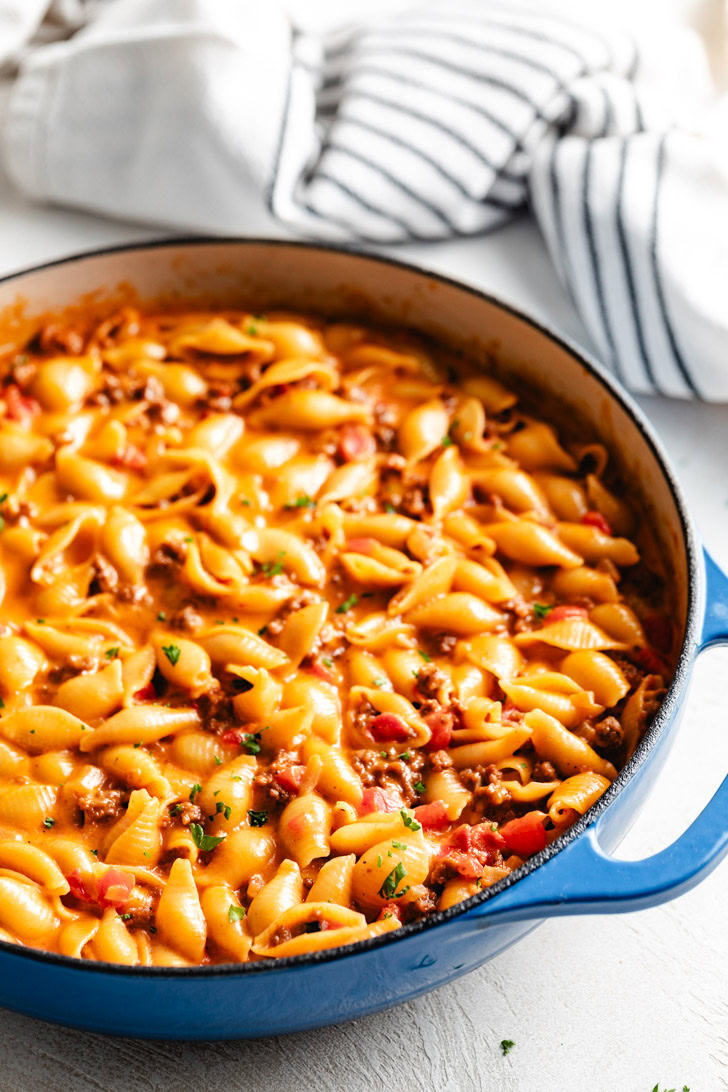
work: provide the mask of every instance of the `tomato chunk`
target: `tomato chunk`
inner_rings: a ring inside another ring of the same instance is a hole
[[[11,420],[26,423],[41,412],[41,406],[37,400],[23,394],[22,390],[15,384],[10,384],[1,393],[6,405],[6,416]]]
[[[363,790],[362,800],[358,810],[360,815],[365,815],[374,812],[386,812],[386,813],[398,811],[403,807],[403,801],[379,787],[370,787]]]
[[[416,821],[426,830],[442,831],[448,826],[449,822],[446,804],[441,799],[430,803],[418,806],[414,810],[414,816]]]
[[[131,892],[135,885],[134,877],[111,866],[98,881],[98,890],[97,899],[98,905],[104,908],[111,907],[118,910],[125,908],[128,904]]]
[[[133,694],[134,699],[138,701],[155,700],[157,696],[154,685],[151,682]]]
[[[135,444],[128,444],[122,453],[112,458],[113,465],[126,467],[133,470],[141,470],[147,467],[147,457]]]
[[[426,716],[424,720],[431,732],[431,737],[423,748],[429,752],[448,748],[451,742],[454,724],[454,717],[452,713],[445,711],[437,711]]]
[[[70,886],[70,894],[77,899],[88,902],[93,901],[85,882],[82,878],[78,869],[75,869],[65,877]]]
[[[290,765],[276,773],[274,777],[276,784],[289,793],[293,794],[298,793],[305,770],[305,765]]]
[[[545,817],[544,813],[534,811],[503,825],[500,829],[500,834],[509,850],[521,857],[528,857],[544,848],[546,844],[546,833],[543,823]]]
[[[545,620],[546,624],[564,620],[577,618],[584,619],[588,618],[588,612],[586,608],[574,605],[561,604],[555,607],[547,616]]]
[[[382,713],[373,719],[369,727],[372,737],[379,742],[403,742],[410,738],[411,732],[405,721],[395,714],[389,713]]]
[[[505,848],[506,843],[504,838],[497,829],[493,829],[493,824],[487,822],[471,826],[464,824],[457,828],[451,836],[450,840],[452,844],[466,852],[489,853],[494,850],[500,850]]]
[[[642,667],[650,673],[663,676],[666,674],[666,668],[661,658],[655,650],[651,648],[644,648],[637,651],[636,658]]]
[[[368,429],[361,425],[350,423],[345,425],[340,429],[338,449],[341,458],[346,462],[352,461],[376,454],[376,442],[374,437]]]
[[[605,534],[610,536],[613,534],[611,526],[605,517],[599,512],[591,510],[585,513],[581,520],[582,524],[593,527]]]
[[[223,743],[229,744],[240,745],[245,736],[251,734],[247,728],[243,727],[235,727],[227,730],[221,734],[220,739]]]

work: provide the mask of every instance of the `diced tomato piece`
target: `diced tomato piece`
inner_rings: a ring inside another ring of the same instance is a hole
[[[431,737],[423,748],[429,752],[445,749],[449,747],[452,736],[454,724],[454,717],[452,713],[445,711],[437,711],[426,716],[424,720],[431,732]]]
[[[223,743],[229,744],[240,745],[243,738],[250,733],[248,727],[235,727],[227,730],[221,734],[220,738]]]
[[[546,833],[543,823],[545,817],[543,813],[534,811],[503,825],[500,829],[500,833],[510,851],[521,857],[528,857],[544,848],[546,844]]]
[[[2,397],[6,404],[6,415],[11,421],[26,422],[41,413],[41,406],[37,400],[23,394],[22,390],[15,384],[11,384],[2,390]]]
[[[613,532],[611,526],[604,516],[600,513],[592,510],[585,513],[581,520],[582,524],[593,527],[605,534],[611,536]]]
[[[75,869],[65,877],[69,884],[70,890],[70,894],[77,899],[88,902],[93,901],[85,882],[82,878],[78,869]]]
[[[133,470],[141,470],[147,467],[147,456],[135,445],[129,443],[121,454],[114,456],[111,462],[118,466],[123,466]]]
[[[157,696],[155,688],[151,682],[133,694],[134,699],[138,701],[155,700]]]
[[[358,810],[360,815],[365,815],[374,812],[393,812],[401,810],[403,806],[403,801],[397,798],[378,787],[370,787],[363,790],[362,800]]]
[[[662,652],[670,652],[673,642],[673,626],[672,621],[665,613],[646,616],[643,620],[643,627],[651,645]]]
[[[334,685],[336,676],[323,665],[317,661],[310,664],[309,670],[320,679]]]
[[[548,624],[569,619],[584,619],[588,618],[588,612],[586,608],[574,605],[561,604],[555,607],[546,617],[545,623]]]
[[[350,423],[343,426],[340,431],[338,448],[341,458],[347,462],[370,456],[376,453],[376,442],[372,433],[361,425]]]
[[[367,555],[371,555],[378,544],[375,539],[368,537],[363,537],[352,539],[347,541],[345,549],[349,552],[353,552]]]
[[[397,919],[397,921],[401,921],[399,907],[397,903],[391,901],[386,903],[376,920],[382,920],[388,917],[393,917]]]
[[[430,803],[418,806],[414,810],[414,816],[416,821],[421,824],[424,829],[429,830],[442,831],[449,825],[449,821],[446,804],[441,799]]]
[[[373,738],[379,742],[403,742],[410,738],[411,732],[405,721],[395,714],[389,713],[382,713],[373,719],[369,727],[369,731]]]
[[[666,673],[666,667],[661,658],[655,650],[651,648],[642,648],[636,653],[636,657],[641,666],[650,673],[664,676]]]
[[[477,879],[483,874],[484,863],[475,856],[456,849],[443,847],[440,851],[440,856],[447,856],[448,860],[461,876],[468,879]]]
[[[505,848],[505,841],[503,837],[498,831],[493,829],[493,824],[485,822],[472,826],[465,824],[457,828],[451,835],[449,840],[451,844],[468,853],[476,852],[487,854],[494,850],[499,850]]]
[[[305,770],[305,765],[290,765],[275,774],[274,779],[277,785],[287,792],[293,794],[297,793],[300,788],[301,783]]]
[[[98,882],[98,893],[96,901],[103,908],[112,907],[118,910],[125,908],[128,904],[131,892],[135,885],[134,877],[113,867],[107,870]]]

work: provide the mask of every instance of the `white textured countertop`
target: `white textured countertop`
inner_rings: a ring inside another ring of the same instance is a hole
[[[724,864],[694,891],[660,908],[635,914],[550,920],[511,950],[465,978],[395,1010],[320,1031],[264,1041],[189,1045],[113,1040],[50,1026],[6,1011],[0,1012],[0,1091],[136,1092],[153,1089],[299,1092],[303,1089],[404,1092],[411,1089],[506,1092],[650,1092],[654,1087],[701,1092],[728,1090],[728,864]],[[623,847],[623,855],[638,859],[667,845],[695,817],[728,768],[724,678],[728,654],[719,650],[705,655],[696,670],[688,710],[658,788]],[[497,294],[586,344],[585,334],[557,282],[535,231],[526,220],[483,239],[397,249],[396,256],[435,268]],[[728,567],[728,409],[649,398],[640,401],[667,445],[702,535],[718,560]],[[26,205],[0,179],[0,274],[85,249],[152,237],[142,228]],[[516,1042],[507,1058],[499,1050],[502,1038]]]

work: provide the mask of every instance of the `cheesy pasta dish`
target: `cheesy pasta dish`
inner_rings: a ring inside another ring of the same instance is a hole
[[[410,335],[283,313],[145,312],[125,307],[110,317],[45,321],[26,345],[2,347],[0,411],[0,939],[65,955],[135,965],[185,966],[298,955],[378,936],[491,886],[551,842],[602,795],[635,749],[663,696],[676,643],[657,552],[599,443],[568,441],[491,376]]]

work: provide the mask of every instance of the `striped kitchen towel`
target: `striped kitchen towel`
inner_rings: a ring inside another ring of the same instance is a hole
[[[675,122],[665,104],[677,94],[685,106],[705,85],[705,67],[695,39],[656,27],[644,48],[620,30],[574,21],[544,3],[528,9],[509,2],[441,3],[396,12],[322,35],[296,32],[278,7],[243,0],[113,0],[89,9],[88,25],[65,41],[28,50],[21,62],[3,131],[6,169],[17,185],[35,197],[147,222],[224,234],[290,230],[311,237],[373,245],[474,235],[492,230],[529,208],[540,226],[553,263],[606,363],[634,391],[728,401],[728,321],[724,298],[728,275],[728,178],[711,143]]]

